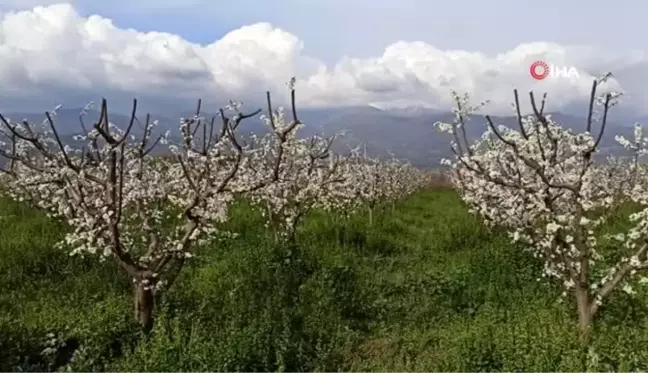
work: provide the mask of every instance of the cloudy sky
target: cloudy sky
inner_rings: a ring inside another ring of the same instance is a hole
[[[445,110],[451,105],[449,91],[467,92],[477,100],[489,99],[491,113],[508,112],[513,88],[549,93],[552,111],[585,99],[593,78],[610,70],[616,77],[604,89],[625,91],[623,109],[648,115],[648,45],[645,22],[648,6],[641,0],[603,1],[599,0],[543,1],[515,0],[241,0],[226,2],[219,0],[80,0],[67,2],[20,0],[0,0],[0,109],[41,111],[60,103],[73,108],[103,95],[120,107],[133,97],[138,97],[153,111],[185,106],[200,96],[215,106],[232,99],[256,103],[268,89],[280,96],[286,93],[285,81],[297,76],[300,105],[358,105],[403,106],[422,105]],[[529,65],[538,59],[559,67],[574,67],[579,75],[571,78],[555,76],[538,81],[529,76]]]

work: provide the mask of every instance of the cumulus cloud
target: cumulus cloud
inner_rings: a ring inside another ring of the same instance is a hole
[[[586,98],[593,78],[607,71],[614,71],[616,78],[604,88],[627,91],[625,106],[641,111],[647,95],[642,91],[648,80],[648,57],[645,52],[611,56],[597,48],[566,46],[541,42],[523,44],[497,55],[487,55],[479,52],[442,50],[426,43],[400,41],[386,47],[382,55],[371,58],[346,57],[331,66],[303,54],[304,43],[297,36],[266,23],[248,25],[232,31],[210,44],[202,45],[189,42],[180,36],[162,32],[141,32],[117,27],[111,20],[97,15],[82,17],[71,4],[63,3],[2,14],[0,22],[0,76],[2,108],[53,102],[74,105],[86,94],[90,100],[99,96],[129,98],[135,96],[154,102],[185,104],[199,97],[221,103],[228,99],[261,100],[265,90],[285,93],[285,82],[297,75],[301,105],[369,105],[386,107],[420,105],[443,110],[451,106],[449,91],[467,92],[477,100],[490,99],[489,111],[510,113],[512,90],[548,92],[552,99],[550,109],[557,110]],[[543,60],[558,66],[575,66],[580,76],[571,79],[552,77],[537,82],[529,76],[529,65],[536,60]]]

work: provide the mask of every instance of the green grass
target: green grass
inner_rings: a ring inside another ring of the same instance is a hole
[[[22,205],[0,199],[0,233],[0,371],[19,370],[46,371],[55,369],[130,371],[270,370],[299,371],[307,370],[400,371],[523,371],[648,370],[647,297],[634,300],[622,294],[614,296],[595,325],[592,344],[595,355],[586,358],[580,348],[573,307],[553,284],[537,281],[541,266],[502,234],[488,230],[468,214],[453,191],[440,189],[420,193],[397,205],[395,212],[381,213],[373,228],[362,214],[346,222],[317,212],[304,221],[295,247],[271,247],[259,215],[242,202],[235,207],[228,228],[241,235],[202,249],[158,307],[156,325],[150,338],[142,337],[132,319],[129,279],[112,263],[73,257],[53,247],[65,229]],[[59,341],[52,353],[44,353],[48,333],[54,333]],[[624,226],[623,220],[613,220],[607,229]],[[69,365],[73,350],[80,350]]]

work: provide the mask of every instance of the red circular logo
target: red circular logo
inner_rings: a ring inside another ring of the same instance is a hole
[[[542,80],[546,78],[549,74],[549,66],[543,61],[536,61],[531,64],[531,65],[529,70],[530,74],[534,79],[538,80]]]

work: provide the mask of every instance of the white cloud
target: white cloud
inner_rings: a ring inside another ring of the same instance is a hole
[[[81,17],[70,4],[57,4],[24,11],[4,13],[0,22],[0,81],[3,88],[0,95],[5,107],[15,104],[17,99],[45,102],[52,97],[64,103],[83,94],[135,96],[154,99],[183,101],[200,97],[224,99],[262,99],[264,90],[281,91],[292,75],[298,76],[300,103],[319,105],[401,105],[421,104],[444,109],[450,106],[449,90],[468,92],[477,100],[491,99],[490,112],[507,112],[513,89],[547,91],[551,94],[551,109],[555,110],[587,96],[593,76],[611,70],[619,77],[607,88],[628,90],[627,104],[641,111],[647,95],[641,91],[648,81],[648,56],[643,52],[627,56],[607,56],[604,51],[586,47],[569,47],[548,43],[526,43],[498,55],[487,55],[477,52],[441,50],[422,42],[398,42],[386,47],[381,56],[372,58],[345,57],[332,67],[302,54],[303,42],[296,36],[265,23],[244,26],[207,45],[193,44],[177,35],[159,32],[140,32],[116,27],[110,20],[97,15]],[[572,81],[558,78],[534,81],[527,70],[533,60],[543,60],[557,65],[574,66],[579,70],[579,78]]]

